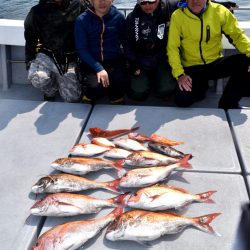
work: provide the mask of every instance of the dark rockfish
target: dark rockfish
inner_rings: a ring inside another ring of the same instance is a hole
[[[111,241],[124,240],[131,240],[143,244],[146,242],[154,240],[164,235],[171,234],[175,234],[183,231],[186,227],[191,226],[197,228],[202,231],[209,233],[217,234],[209,224],[213,221],[213,219],[220,215],[220,213],[214,213],[197,217],[187,217],[181,216],[174,214],[159,212],[153,212],[141,210],[134,210],[124,213],[120,216],[112,223],[108,226],[106,233],[106,238]]]
[[[113,138],[121,136],[127,134],[131,132],[139,129],[139,127],[137,127],[129,129],[112,130],[105,130],[95,127],[97,128],[90,128],[89,130],[92,136],[95,137],[101,137],[109,139],[113,139]]]
[[[33,246],[32,250],[72,250],[79,249],[83,244],[96,235],[104,228],[113,221],[123,212],[123,208],[116,208],[109,214],[104,217],[93,220],[86,220],[69,222],[55,227],[49,230],[43,234],[38,238],[37,243]]]
[[[159,143],[153,142],[149,142],[148,145],[148,147],[154,151],[171,157],[179,159],[183,158],[183,157],[188,154],[184,154],[183,152],[179,151],[174,148],[170,146],[163,145]]]
[[[53,174],[42,178],[32,187],[32,192],[35,193],[48,193],[69,192],[76,192],[89,189],[94,189],[101,188],[117,192],[119,185],[119,179],[107,182],[100,182],[81,177],[68,174]]]

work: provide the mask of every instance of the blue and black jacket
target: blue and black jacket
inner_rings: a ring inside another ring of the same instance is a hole
[[[81,61],[92,69],[96,73],[97,73],[104,69],[103,65],[110,61],[114,61],[120,58],[122,54],[121,48],[124,42],[125,34],[124,30],[125,28],[125,19],[124,15],[120,13],[116,7],[112,5],[108,13],[102,17],[97,16],[93,10],[89,8],[82,14],[78,17],[75,23],[75,38],[76,48]]]

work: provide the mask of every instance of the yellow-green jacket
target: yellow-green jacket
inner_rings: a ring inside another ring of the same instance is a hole
[[[230,38],[232,43],[240,52],[245,54],[250,58],[250,39],[245,35],[243,30],[239,28],[237,20],[231,12],[223,6],[209,1],[207,5],[207,8],[200,17],[194,15],[186,6],[185,8],[176,10],[171,17],[168,41],[167,52],[170,64],[172,68],[172,73],[175,78],[185,73],[183,67],[206,64],[210,63],[221,57],[222,57],[222,32],[229,38]]]

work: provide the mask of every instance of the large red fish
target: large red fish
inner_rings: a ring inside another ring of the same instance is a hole
[[[121,136],[131,132],[139,129],[139,127],[137,127],[129,129],[112,130],[104,130],[100,128],[96,127],[94,128],[89,128],[89,130],[92,136],[95,137],[101,137],[109,139],[113,139],[113,138]]]
[[[215,213],[191,218],[169,213],[144,211],[145,210],[135,210],[124,213],[115,220],[108,228],[106,234],[106,238],[111,241],[122,240],[130,240],[138,242],[144,244],[145,242],[154,240],[164,235],[171,234],[175,234],[184,230],[187,226],[192,226],[201,230],[208,233],[215,233],[212,227],[208,224],[221,213]]]

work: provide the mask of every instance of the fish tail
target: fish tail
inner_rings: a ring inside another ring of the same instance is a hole
[[[119,187],[120,179],[115,179],[115,180],[107,182],[105,182],[105,184],[106,188],[117,193],[119,193]]]
[[[122,194],[110,199],[111,202],[116,205],[120,207],[124,207],[125,205],[125,200],[129,193],[128,192],[123,194]]]
[[[218,191],[207,191],[207,192],[196,194],[199,198],[198,197],[198,201],[204,202],[207,203],[214,203],[213,199],[210,198],[210,196],[216,192]]]
[[[125,161],[123,158],[122,160],[118,160],[114,161],[114,167],[118,170],[122,170],[123,168],[123,166]]]
[[[139,126],[137,127],[132,128],[131,127],[130,132],[138,130],[140,127]]]
[[[120,208],[115,208],[115,209],[111,211],[109,215],[112,215],[116,217],[120,216],[123,212],[123,208],[118,207]]]
[[[193,223],[194,221],[193,225],[203,231],[208,233],[217,234],[214,230],[209,224],[218,216],[222,213],[213,213],[211,214],[205,215],[198,217],[192,218]]]
[[[185,155],[179,162],[180,163],[180,167],[190,169],[192,169],[192,165],[189,163],[188,162],[189,158],[190,160],[191,155],[189,154]]]

